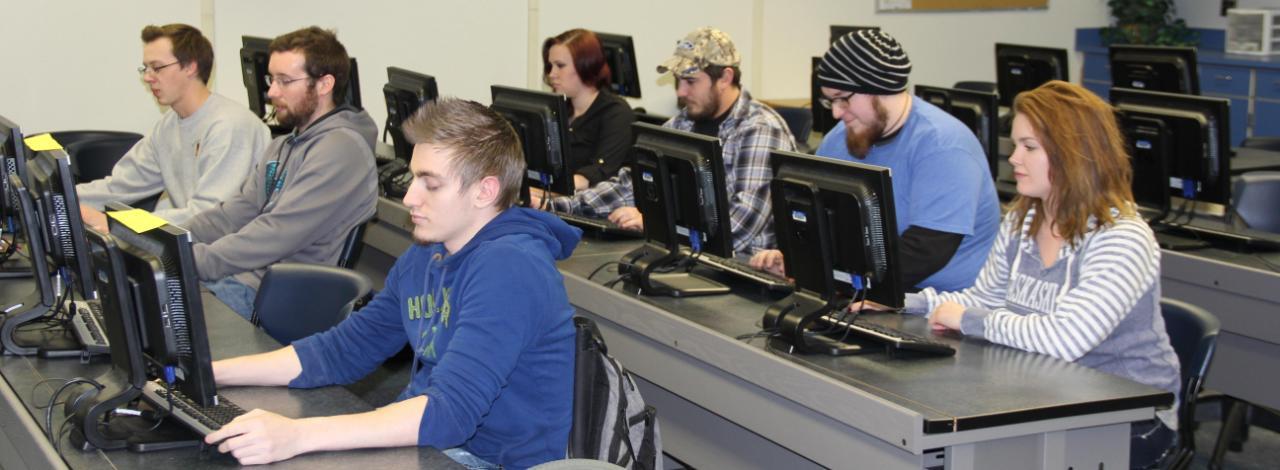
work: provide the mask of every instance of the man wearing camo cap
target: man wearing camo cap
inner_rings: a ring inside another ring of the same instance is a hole
[[[749,254],[776,246],[772,225],[769,185],[772,175],[768,162],[771,150],[795,150],[794,139],[781,117],[769,107],[753,99],[741,86],[740,56],[728,34],[708,26],[695,30],[677,42],[673,55],[656,68],[659,73],[672,73],[676,81],[677,95],[685,105],[680,113],[665,123],[664,127],[719,137],[727,170],[725,181],[730,207],[730,225],[735,253]],[[642,216],[635,206],[629,169],[624,168],[614,177],[570,197],[564,196],[550,199],[552,210],[605,218],[625,228],[640,230],[643,226]]]
[[[840,37],[823,56],[817,74],[823,97],[818,104],[831,110],[833,117],[841,122],[825,135],[817,155],[887,167],[892,170],[894,201],[900,239],[900,271],[903,284],[912,291],[926,287],[950,291],[970,288],[987,256],[999,224],[1000,210],[984,151],[973,133],[963,124],[944,111],[923,100],[914,99],[906,89],[912,63],[901,44],[889,34],[877,29],[865,29]],[[754,257],[751,264],[781,274],[782,253],[771,249]]]

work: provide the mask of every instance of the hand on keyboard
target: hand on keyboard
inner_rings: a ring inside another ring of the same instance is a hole
[[[264,464],[291,458],[308,450],[303,447],[307,442],[302,433],[303,427],[299,421],[266,411],[254,409],[226,424],[221,429],[206,436],[204,440],[207,444],[219,443],[217,449],[221,453],[228,453],[235,457],[241,465]]]
[[[784,259],[783,253],[779,250],[762,250],[751,257],[749,264],[754,269],[761,270],[780,277],[786,278]]]
[[[643,218],[637,207],[622,207],[615,210],[608,216],[608,220],[616,224],[622,229],[639,231],[643,231]]]
[[[867,300],[867,301],[855,302],[849,303],[848,311],[852,312],[871,311],[883,312],[890,311],[894,311],[895,309],[873,301]]]

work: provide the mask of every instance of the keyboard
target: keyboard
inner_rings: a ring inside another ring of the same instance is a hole
[[[588,217],[559,212],[552,212],[566,222],[584,229],[593,231],[604,234],[616,236],[621,236],[629,238],[639,238],[643,237],[643,233],[639,231],[624,229],[610,221],[606,219]]]
[[[108,339],[107,339],[101,304],[96,301],[74,301],[70,303],[72,311],[70,323],[73,332],[83,346],[84,350],[91,354],[106,354],[110,352]]]
[[[838,337],[843,335],[846,328],[851,339],[869,341],[884,345],[887,353],[892,356],[904,351],[943,356],[950,356],[955,354],[955,349],[948,345],[889,327],[854,318],[852,323],[840,319],[841,314],[833,314],[821,317],[820,321],[824,325],[816,326],[815,329],[823,328],[827,325],[832,325],[834,330],[830,335]]]
[[[738,277],[760,285],[772,291],[779,291],[788,292],[794,289],[791,282],[785,278],[763,271],[758,270],[750,266],[749,262],[735,258],[723,258],[718,256],[702,253],[696,257],[699,262]]]
[[[176,389],[171,389],[173,408],[171,418],[176,419],[203,437],[219,429],[224,425],[245,412],[242,408],[221,396],[216,396],[216,405],[207,407],[195,402]],[[170,390],[166,390],[165,385],[157,379],[146,383],[143,389],[143,395],[156,409],[165,411],[169,410],[169,398]]]

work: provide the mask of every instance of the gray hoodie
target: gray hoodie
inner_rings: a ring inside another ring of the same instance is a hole
[[[190,220],[187,225],[197,243],[193,248],[198,273],[202,280],[215,280],[234,275],[237,280],[256,290],[267,267],[279,261],[334,265],[346,235],[354,226],[370,218],[375,213],[377,186],[373,149],[378,127],[366,112],[343,106],[320,118],[305,130],[276,138],[271,142],[254,172],[241,186],[237,194]]]

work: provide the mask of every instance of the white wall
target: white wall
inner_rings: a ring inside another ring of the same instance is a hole
[[[142,61],[141,29],[146,25],[183,22],[195,25],[200,21],[199,1],[137,0],[116,0],[104,2],[86,0],[53,2],[6,0],[0,32],[0,59],[0,114],[18,123],[27,134],[43,131],[70,129],[100,129],[148,132],[162,113],[135,70]]]
[[[380,124],[386,116],[381,91],[387,66],[393,65],[436,76],[441,93],[488,103],[490,84],[539,87],[541,40],[573,27],[628,34],[635,40],[644,98],[633,103],[665,115],[676,111],[670,78],[659,77],[653,67],[670,54],[677,39],[696,27],[710,24],[731,34],[744,59],[744,84],[757,98],[795,98],[808,96],[809,57],[824,53],[830,24],[879,24],[903,42],[914,63],[912,83],[947,85],[959,80],[994,80],[993,44],[998,41],[1072,49],[1075,28],[1103,26],[1107,21],[1105,0],[1052,0],[1048,10],[939,13],[876,13],[873,0],[656,0],[645,2],[610,0],[462,0],[396,1],[280,0],[268,2],[241,0],[126,0],[47,5],[43,2],[11,2],[24,17],[49,19],[13,22],[0,31],[1,44],[31,44],[18,50],[19,63],[66,64],[62,67],[36,66],[0,75],[0,113],[31,129],[109,128],[146,132],[160,112],[133,72],[142,51],[136,35],[144,24],[181,21],[200,26],[213,38],[216,55],[213,89],[239,102],[248,102],[239,74],[238,53],[241,35],[273,36],[312,24],[335,29],[351,54],[359,59],[363,104]],[[58,33],[41,37],[40,26],[56,22]],[[1073,76],[1079,76],[1079,57],[1072,58]]]

